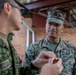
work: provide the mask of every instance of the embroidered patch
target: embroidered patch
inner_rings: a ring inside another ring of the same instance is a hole
[[[0,70],[2,71],[8,69],[11,65],[9,60],[5,60],[7,61],[0,62]]]

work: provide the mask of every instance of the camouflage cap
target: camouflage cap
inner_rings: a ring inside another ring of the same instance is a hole
[[[49,11],[48,12],[48,16],[46,22],[54,22],[59,24],[63,24],[65,19],[66,15],[65,13],[59,10],[51,10]]]

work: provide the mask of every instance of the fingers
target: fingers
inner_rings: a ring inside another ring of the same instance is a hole
[[[61,64],[62,66],[62,62],[61,58],[57,58],[59,59],[57,63],[57,64]]]
[[[49,59],[48,62],[48,63],[53,64],[53,59]]]
[[[42,59],[43,62],[46,63],[48,62],[48,59]]]
[[[55,63],[55,64],[57,68],[58,70],[59,68],[60,74],[63,69],[62,61],[60,57],[57,63]]]
[[[49,57],[48,63],[49,63],[53,64],[58,62],[59,60],[59,58],[54,58],[50,59]]]
[[[54,52],[50,51],[46,52],[48,51],[42,51],[41,53],[42,57],[49,58],[56,58],[56,54],[55,56]]]
[[[58,62],[59,60],[59,58],[53,58],[53,64]]]
[[[56,58],[56,56],[55,55],[54,52],[50,51],[47,52],[47,51],[43,51],[39,54],[39,56],[36,58],[36,60],[34,60],[33,64],[38,67],[41,68],[43,65],[47,64],[48,62],[49,64],[55,64],[53,63],[55,61],[55,63],[56,65],[58,65],[57,67],[59,67],[60,68],[60,65],[62,67],[62,62],[60,58]],[[61,68],[62,69],[62,68]]]
[[[63,70],[63,66],[61,66],[60,71],[61,72]]]

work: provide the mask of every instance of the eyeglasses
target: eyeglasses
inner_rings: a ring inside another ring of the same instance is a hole
[[[11,4],[10,3],[11,6],[20,10],[21,14],[22,16],[23,14],[23,10],[24,12],[25,8],[18,6]]]
[[[28,9],[24,8],[26,7],[17,6],[13,4],[10,4],[11,6],[20,10],[22,16],[26,15],[28,13]]]
[[[23,16],[28,13],[28,11],[25,7],[17,6],[13,4],[10,4],[11,6],[20,10],[22,16]],[[3,5],[5,4],[0,4],[0,7],[3,8]]]

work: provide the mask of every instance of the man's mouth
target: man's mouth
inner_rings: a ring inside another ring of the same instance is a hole
[[[53,34],[54,33],[56,33],[56,31],[48,31]]]

